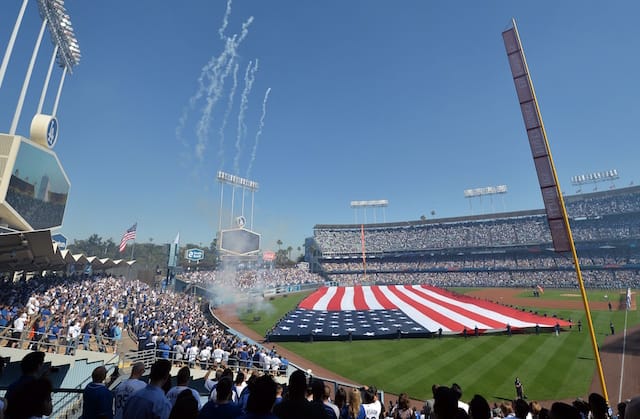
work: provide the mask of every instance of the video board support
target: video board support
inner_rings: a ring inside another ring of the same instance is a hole
[[[588,325],[591,337],[592,346],[601,384],[603,395],[608,404],[609,400],[600,357],[589,306],[575,246],[564,201],[539,107],[515,20],[512,19],[512,28],[502,32],[503,39],[507,54],[530,145],[542,194],[554,246],[556,252],[571,252],[581,293]]]

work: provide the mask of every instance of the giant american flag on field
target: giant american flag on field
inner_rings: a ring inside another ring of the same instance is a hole
[[[268,338],[272,341],[305,340],[313,339],[322,340],[367,339],[402,337],[425,337],[440,333],[447,335],[463,334],[466,329],[468,335],[474,335],[477,327],[478,334],[490,333],[534,331],[538,325],[539,330],[553,330],[556,326],[567,327],[570,323],[561,319],[543,316],[472,297],[457,294],[428,285],[377,285],[379,286],[322,287],[303,300],[298,307],[285,315],[269,333]]]

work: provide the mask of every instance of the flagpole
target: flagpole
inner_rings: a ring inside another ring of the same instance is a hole
[[[627,321],[629,308],[628,310],[628,306],[625,311],[625,317],[623,335],[623,344],[622,348],[621,367],[620,377],[619,390],[619,394],[618,403],[620,403],[622,399],[622,392],[624,376],[624,366],[626,346],[627,330]]]
[[[618,403],[620,403],[622,399],[622,392],[624,376],[624,365],[626,348],[627,328],[628,313],[630,309],[631,303],[631,292],[630,288],[628,288],[625,300],[625,317],[623,333],[623,341],[621,361],[621,369],[619,387],[619,396]]]

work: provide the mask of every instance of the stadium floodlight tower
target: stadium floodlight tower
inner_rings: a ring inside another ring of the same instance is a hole
[[[57,142],[59,130],[58,122],[55,116],[64,79],[66,73],[80,62],[80,50],[69,17],[64,7],[64,0],[36,0],[42,22],[39,32],[26,72],[11,125],[8,134],[0,133],[0,159],[3,163],[0,167],[0,234],[19,234],[26,231],[55,229],[61,227],[68,197],[70,182],[53,148]],[[31,121],[29,137],[18,135],[16,131],[39,50],[46,28],[49,31],[53,45],[53,52],[35,116]],[[41,113],[50,78],[56,60],[64,68],[52,114],[46,115]],[[24,15],[28,0],[24,0],[21,7],[0,68],[0,86],[3,80]]]
[[[595,172],[571,177],[571,181],[572,185],[578,187],[576,190],[576,194],[582,192],[582,185],[594,183],[595,184],[594,191],[598,191],[598,182],[611,182],[609,189],[615,188],[615,184],[613,182],[619,178],[617,169],[608,170],[599,172]]]
[[[260,235],[253,231],[254,196],[259,187],[257,182],[221,171],[217,171],[217,179],[220,184],[220,206],[219,210],[218,247],[221,252],[221,256],[231,259],[239,260],[256,255],[260,249]],[[230,185],[232,189],[230,216],[230,221],[226,228],[223,225],[224,191],[225,185]],[[246,228],[247,221],[244,213],[245,209],[245,194],[248,190],[251,194],[251,208],[250,227]],[[236,214],[235,203],[235,193],[237,188],[241,188],[242,192],[242,196],[241,207],[239,215]]]
[[[464,197],[469,199],[469,203],[470,207],[471,215],[473,215],[472,199],[478,197],[479,199],[481,208],[482,210],[482,196],[489,196],[490,198],[491,212],[494,213],[493,195],[505,195],[508,191],[507,185],[499,185],[497,186],[492,186],[480,188],[468,189],[464,189]],[[502,200],[503,208],[503,212],[505,209],[504,196]]]
[[[383,222],[386,222],[386,215],[385,208],[388,207],[389,201],[385,199],[380,200],[355,201],[351,201],[350,205],[354,210],[355,224],[358,224],[357,215],[359,207],[363,209],[363,223],[366,224],[367,222],[367,208],[373,208],[374,223],[377,223],[377,216],[376,208],[382,208]]]
[[[32,131],[35,125],[39,126],[53,124],[57,132],[57,122],[55,118],[60,97],[67,71],[71,72],[74,66],[79,63],[81,55],[79,46],[72,27],[70,18],[64,7],[64,0],[37,0],[38,7],[42,22],[40,30],[25,77],[9,132],[13,136],[16,132],[35,63],[46,27],[48,28],[54,48],[43,88],[41,94],[36,114],[32,121]],[[51,115],[45,115],[41,113],[56,57],[59,65],[64,69],[62,75]],[[1,85],[17,33],[21,24],[25,6],[28,0],[24,0],[0,69],[0,85]]]

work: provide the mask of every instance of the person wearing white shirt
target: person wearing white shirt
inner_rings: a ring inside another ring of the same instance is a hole
[[[120,383],[114,391],[114,398],[115,412],[114,419],[123,419],[123,411],[129,397],[137,391],[146,387],[146,383],[140,379],[144,373],[145,370],[144,363],[140,362],[136,362],[132,367],[130,378]]]
[[[198,402],[198,410],[202,409],[202,402],[201,404],[200,394],[194,389],[188,386],[190,379],[190,369],[187,367],[183,367],[178,371],[177,378],[177,385],[169,390],[166,395],[167,399],[170,401],[172,406],[174,406],[178,397],[180,393],[187,389],[191,391],[194,397]]]
[[[219,347],[221,346],[216,346],[216,347],[213,352],[213,358],[216,365],[220,364],[221,363],[224,356],[224,352],[226,352]]]

